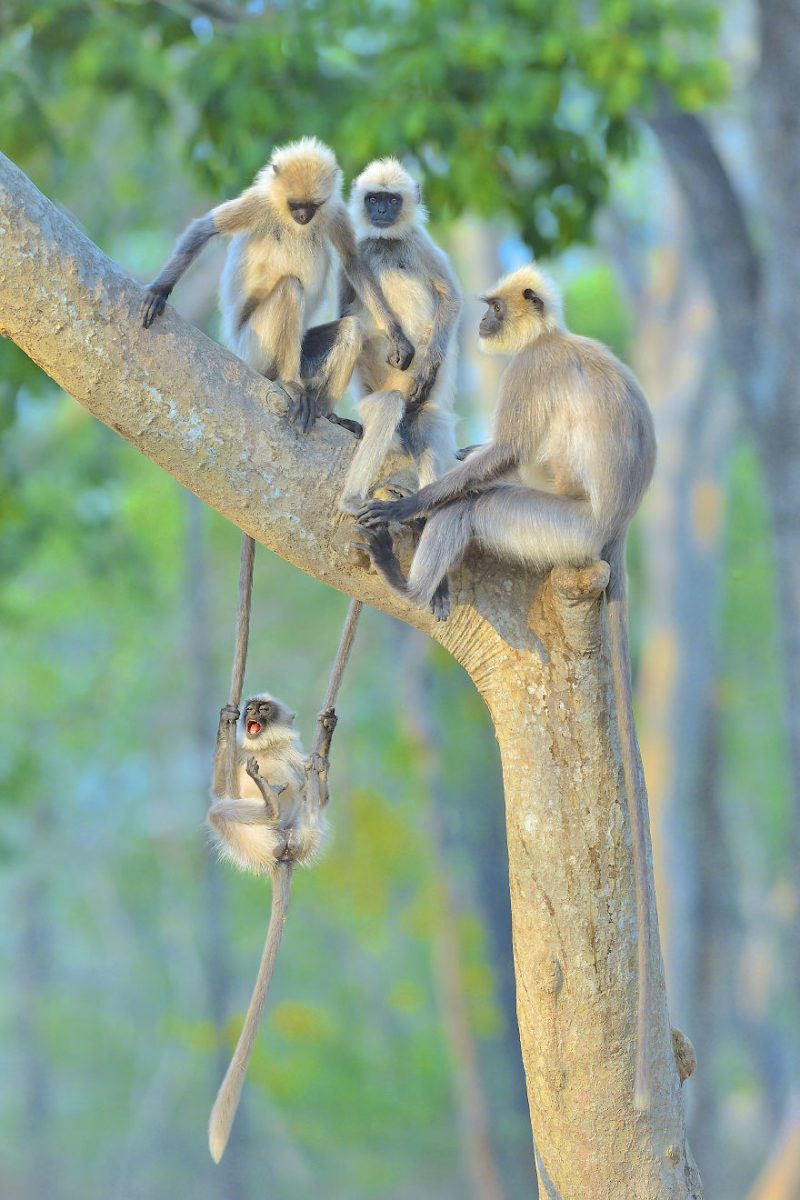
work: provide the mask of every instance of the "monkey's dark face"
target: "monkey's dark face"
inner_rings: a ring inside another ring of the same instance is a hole
[[[364,198],[365,211],[368,219],[372,225],[381,228],[391,227],[399,218],[403,209],[403,198],[400,193],[384,191],[367,192]]]
[[[501,335],[503,330],[507,315],[507,304],[505,300],[499,297],[489,297],[484,298],[487,305],[487,309],[479,325],[479,337],[483,339],[490,339]]]
[[[289,200],[287,203],[292,219],[298,224],[302,226],[308,225],[313,219],[321,205],[307,200]]]
[[[294,720],[294,716],[285,705],[271,696],[253,696],[252,700],[247,700],[242,711],[242,733],[250,744],[261,739],[269,740],[283,736],[290,730]]]

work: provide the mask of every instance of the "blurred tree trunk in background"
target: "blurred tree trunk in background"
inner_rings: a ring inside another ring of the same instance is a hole
[[[783,987],[792,1016],[785,1031],[791,1055],[790,1077],[800,1078],[800,1037],[797,996],[800,991],[800,939],[797,935],[798,894],[797,875],[800,858],[800,469],[800,336],[800,256],[795,252],[800,239],[800,0],[761,0],[757,7],[761,66],[754,80],[749,128],[760,176],[752,212],[748,211],[706,125],[698,117],[678,112],[666,102],[651,123],[684,193],[695,228],[700,259],[705,267],[719,316],[723,348],[740,408],[757,448],[772,519],[785,698],[784,717],[793,788],[793,815],[783,870],[793,891],[793,914],[784,924]]]

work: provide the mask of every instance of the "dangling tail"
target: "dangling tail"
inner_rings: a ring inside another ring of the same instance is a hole
[[[638,1010],[634,1106],[640,1110],[646,1110],[650,1104],[649,1029],[651,998],[651,978],[650,974],[651,940],[647,883],[647,829],[648,811],[646,790],[640,782],[640,761],[633,717],[628,630],[627,585],[625,558],[626,538],[624,534],[605,548],[603,555],[610,566],[610,577],[606,592],[611,649],[612,672],[625,787],[632,837],[636,892],[638,943]]]
[[[208,1133],[210,1154],[215,1162],[219,1162],[225,1150],[239,1102],[244,1081],[268,992],[281,940],[289,902],[292,865],[279,862],[272,878],[272,899],[270,919],[259,969],[242,1030],[230,1064],[219,1090],[210,1115]]]

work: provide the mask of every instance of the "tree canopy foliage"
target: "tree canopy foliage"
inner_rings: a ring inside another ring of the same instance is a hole
[[[81,3],[76,0],[53,0],[35,5],[12,2],[7,6],[3,105],[9,153],[33,169],[45,157],[53,170],[79,150],[90,160],[104,104],[128,103],[150,139],[163,127],[177,124],[190,165],[211,194],[237,192],[264,162],[273,144],[314,132],[334,147],[348,178],[375,155],[393,154],[418,160],[436,219],[445,220],[463,211],[512,217],[535,255],[550,253],[587,236],[616,164],[630,156],[636,139],[632,118],[663,90],[685,108],[698,109],[722,94],[726,70],[711,54],[718,6],[698,0],[418,0],[331,0],[311,5],[252,3]],[[157,153],[138,179],[140,205],[157,212],[163,181]]]

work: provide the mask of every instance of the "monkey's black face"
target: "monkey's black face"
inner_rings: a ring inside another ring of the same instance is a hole
[[[403,205],[403,196],[397,192],[368,192],[364,199],[365,210],[371,224],[379,228],[389,228],[396,222],[402,211]]]
[[[300,201],[288,200],[288,206],[293,220],[300,225],[305,226],[311,222],[321,205],[308,201]]]
[[[503,299],[495,297],[485,297],[487,309],[479,325],[479,337],[485,339],[496,337],[502,332],[507,313],[507,305]]]
[[[251,738],[256,738],[270,725],[275,722],[279,714],[277,705],[271,701],[254,699],[247,702],[244,712],[244,724],[247,735]]]

